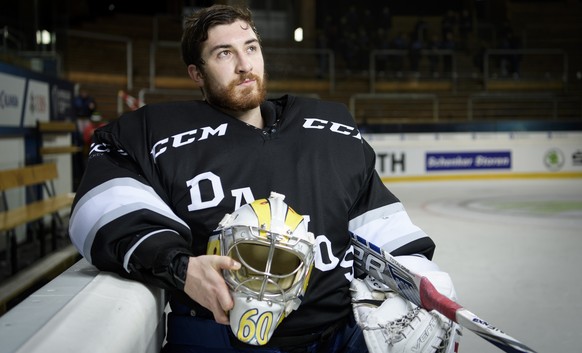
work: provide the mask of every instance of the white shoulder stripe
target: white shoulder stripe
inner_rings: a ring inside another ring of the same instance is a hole
[[[106,182],[96,187],[83,196],[76,205],[71,215],[69,229],[72,242],[84,257],[91,263],[90,251],[95,235],[100,228],[111,221],[136,210],[143,209],[148,209],[171,219],[188,228],[187,224],[170,209],[155,192],[152,188],[131,178],[118,178]]]
[[[349,221],[349,230],[353,232],[356,229],[368,223],[377,219],[385,217],[389,217],[399,212],[404,211],[404,207],[401,202],[397,202],[375,209],[371,210]]]
[[[349,223],[349,230],[353,233],[389,252],[394,250],[413,241],[428,236],[420,228],[413,224],[402,203],[398,202],[365,213],[353,219]]]

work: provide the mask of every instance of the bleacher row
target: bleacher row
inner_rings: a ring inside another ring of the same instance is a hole
[[[370,78],[371,72],[346,72],[340,54],[335,54],[332,71],[321,70],[318,54],[302,52],[316,46],[308,44],[264,42],[270,91],[316,95],[322,98],[341,102],[348,105],[354,95],[365,93],[428,93],[437,95],[439,102],[438,120],[446,122],[465,122],[469,115],[474,119],[532,120],[555,119],[579,119],[582,109],[582,81],[576,75],[578,62],[582,62],[582,29],[575,14],[582,14],[582,6],[573,2],[564,7],[553,6],[547,19],[532,5],[514,3],[508,6],[509,16],[517,29],[527,37],[527,47],[522,55],[522,74],[519,78],[499,76],[495,58],[491,59],[489,77],[485,77],[474,64],[474,55],[479,38],[473,38],[472,51],[455,51],[456,68],[452,75],[435,77],[428,74],[428,60],[424,57],[419,73],[407,72],[374,72],[374,80]],[[161,15],[154,17],[130,15],[115,15],[82,25],[76,30],[112,36],[121,34],[130,40],[132,60],[129,77],[127,58],[127,43],[88,39],[69,35],[67,50],[64,60],[68,79],[84,85],[97,100],[100,113],[107,119],[115,119],[119,113],[116,93],[121,89],[136,97],[140,90],[146,88],[151,90],[146,103],[173,98],[166,93],[156,96],[155,89],[195,89],[188,77],[178,49],[181,22],[174,17]],[[400,101],[376,99],[359,101],[355,119],[360,123],[424,122],[433,120],[432,110],[412,109],[425,104],[408,98]],[[417,17],[403,16],[395,18],[394,24],[408,30]],[[548,21],[562,15],[564,20],[560,26],[550,26],[554,30],[546,32],[538,30]],[[538,55],[545,50],[564,50],[565,55]],[[532,104],[538,94],[552,95],[547,99]],[[496,99],[498,93],[514,95],[516,99]],[[438,19],[424,18],[428,22],[436,23]],[[284,53],[279,52],[282,47],[288,50]],[[553,43],[550,38],[560,38]],[[491,93],[489,98],[482,97]],[[480,96],[478,100],[471,97]]]
[[[75,194],[67,192],[59,192],[55,184],[70,168],[61,171],[59,157],[63,155],[70,159],[73,154],[81,153],[81,148],[73,143],[72,134],[76,132],[76,126],[73,122],[53,121],[39,121],[34,129],[33,140],[37,147],[35,152],[38,156],[36,162],[20,167],[0,170],[0,239],[5,243],[0,269],[0,316],[35,290],[55,277],[79,259],[78,251],[71,245],[67,235],[69,211]]]

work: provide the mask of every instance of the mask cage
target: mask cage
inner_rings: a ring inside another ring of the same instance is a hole
[[[243,292],[260,300],[266,299],[274,301],[283,302],[297,296],[303,284],[298,282],[304,278],[305,270],[305,256],[293,248],[303,240],[293,236],[274,233],[247,226],[234,226],[223,230],[223,237],[225,254],[240,262],[242,266],[238,271],[225,271],[225,278],[234,291]]]

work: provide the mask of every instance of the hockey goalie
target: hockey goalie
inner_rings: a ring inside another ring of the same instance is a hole
[[[366,344],[370,353],[407,353],[411,352],[428,353],[449,353],[458,352],[458,346],[462,328],[436,311],[428,311],[415,305],[392,290],[386,285],[369,276],[360,279],[355,277],[350,286],[354,316],[359,325],[362,329]],[[438,291],[451,299],[456,301],[456,294],[450,277],[446,272],[440,271],[435,263],[421,256],[399,256],[395,258],[403,265],[416,271],[429,279]]]

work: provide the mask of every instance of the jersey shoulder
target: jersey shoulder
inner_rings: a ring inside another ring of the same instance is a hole
[[[317,98],[290,95],[287,102],[287,110],[300,111],[304,114],[307,114],[313,117],[336,122],[352,126],[356,125],[354,120],[346,105],[342,103],[338,102],[324,100]]]

